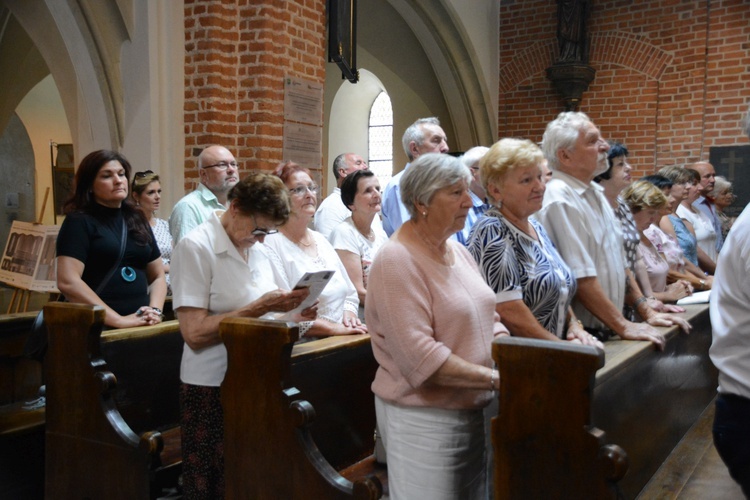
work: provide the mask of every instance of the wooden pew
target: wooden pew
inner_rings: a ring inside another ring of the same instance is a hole
[[[377,368],[372,352],[369,336],[332,337],[297,345],[298,328],[291,323],[245,319],[232,319],[221,322],[220,333],[228,352],[228,370],[221,388],[225,419],[225,460],[226,498],[269,499],[323,498],[328,499],[352,498],[363,499],[378,499],[387,485],[385,469],[375,464],[373,457],[375,420],[374,401],[370,386]]]
[[[182,340],[177,321],[171,321],[154,326],[101,332],[105,313],[102,307],[54,302],[44,307],[49,331],[49,348],[45,362],[47,384],[45,493],[47,498],[118,498],[137,499],[154,498],[162,493],[162,488],[175,485],[181,468],[178,391]]]
[[[494,499],[499,500],[525,498],[553,499],[557,498],[616,499],[617,495],[615,483],[623,477],[628,467],[627,453],[617,445],[606,444],[604,433],[590,424],[595,372],[604,365],[604,353],[593,347],[515,337],[503,337],[493,342],[493,357],[500,371],[499,412],[492,420],[492,434],[494,454]]]
[[[0,314],[0,451],[0,498],[39,498],[43,495],[44,469],[44,428],[45,414],[43,402],[38,399],[38,394],[42,381],[42,370],[41,363],[27,358],[22,354],[31,325],[38,312]]]
[[[665,351],[658,351],[648,342],[610,340],[605,345],[607,362],[597,373],[593,407],[593,423],[606,432],[607,436],[626,450],[630,459],[630,469],[619,485],[626,498],[635,498],[716,395],[718,373],[709,358],[708,351],[711,344],[711,329],[708,305],[687,305],[685,316],[693,326],[692,334],[687,335],[675,328],[661,328],[667,339]]]

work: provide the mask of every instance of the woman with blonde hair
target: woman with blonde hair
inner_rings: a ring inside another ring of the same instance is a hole
[[[483,185],[493,205],[476,224],[469,240],[468,248],[475,258],[486,281],[496,294],[496,309],[513,335],[551,340],[571,340],[586,344],[602,346],[595,338],[584,330],[574,315],[570,306],[576,291],[576,279],[555,248],[541,224],[530,216],[541,208],[545,187],[542,171],[543,154],[539,147],[529,140],[506,138],[494,144],[480,162],[480,174]]]
[[[691,294],[693,289],[690,283],[684,280],[678,280],[667,286],[667,279],[670,267],[666,259],[646,236],[643,232],[660,219],[663,211],[668,205],[669,201],[662,191],[648,181],[642,180],[632,184],[622,192],[622,196],[632,213],[639,236],[638,253],[642,258],[647,270],[650,287],[655,297],[660,301],[672,303]]]

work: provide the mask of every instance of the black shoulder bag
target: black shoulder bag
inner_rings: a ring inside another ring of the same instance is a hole
[[[30,333],[24,346],[24,355],[29,358],[42,362],[46,354],[48,345],[47,328],[44,319],[43,308],[38,314],[30,328]],[[127,223],[123,218],[121,244],[119,256],[114,265],[105,276],[94,291],[97,297],[120,265],[125,252],[127,236]],[[61,295],[60,301],[65,301],[64,297]]]

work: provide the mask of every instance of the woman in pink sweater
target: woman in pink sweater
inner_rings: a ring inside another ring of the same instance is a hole
[[[415,498],[448,499],[486,498],[485,450],[482,408],[489,404],[493,391],[499,388],[499,378],[490,356],[493,337],[508,333],[495,311],[495,294],[485,283],[472,257],[463,246],[449,239],[451,235],[462,229],[472,202],[468,191],[471,175],[458,159],[443,154],[431,153],[421,156],[411,164],[400,183],[402,200],[412,216],[381,249],[371,267],[365,311],[375,356],[380,365],[372,385],[379,427],[387,454],[390,498],[394,500]]]

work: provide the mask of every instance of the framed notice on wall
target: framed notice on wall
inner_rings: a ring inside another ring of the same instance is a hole
[[[14,221],[0,262],[0,281],[19,289],[44,292],[57,292],[55,259],[56,255],[56,240],[59,230],[59,226],[50,226],[18,221]]]

